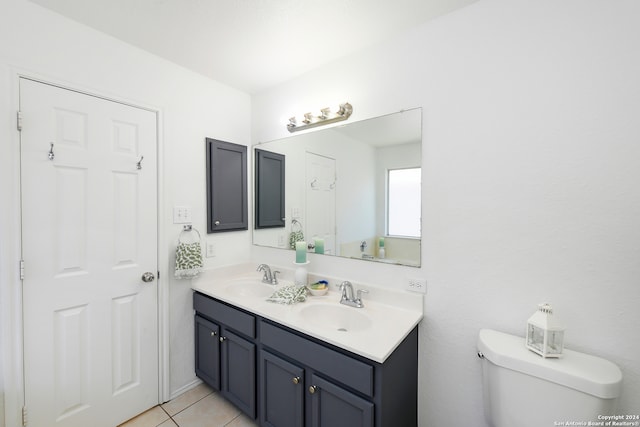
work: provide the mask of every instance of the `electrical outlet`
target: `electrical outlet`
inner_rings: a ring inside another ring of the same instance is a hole
[[[286,240],[285,235],[280,234],[279,236],[278,234],[278,247],[280,247],[284,248],[286,244]]]
[[[408,290],[414,292],[422,293],[426,294],[427,288],[427,283],[426,279],[413,278],[409,278],[407,281],[406,286],[406,290]]]
[[[207,242],[206,245],[206,257],[210,258],[211,257],[215,257],[215,246],[213,242]]]

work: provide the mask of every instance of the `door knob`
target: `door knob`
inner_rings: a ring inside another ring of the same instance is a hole
[[[155,280],[155,275],[151,272],[144,272],[141,278],[143,282],[151,282]]]

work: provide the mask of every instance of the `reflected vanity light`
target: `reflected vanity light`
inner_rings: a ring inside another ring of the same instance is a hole
[[[305,113],[301,124],[298,124],[296,117],[291,117],[287,126],[288,132],[294,132],[315,127],[346,120],[349,118],[353,111],[352,105],[348,103],[344,103],[339,106],[338,112],[332,113],[329,108],[324,108],[320,110],[322,114],[315,116],[311,113]]]

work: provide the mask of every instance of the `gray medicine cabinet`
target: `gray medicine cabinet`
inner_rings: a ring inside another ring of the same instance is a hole
[[[210,233],[248,229],[247,188],[247,146],[206,138],[206,163],[207,211],[207,232]]]

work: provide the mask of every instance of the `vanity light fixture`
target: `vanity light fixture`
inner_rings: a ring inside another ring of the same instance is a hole
[[[320,110],[322,114],[315,116],[311,113],[305,113],[301,124],[298,124],[296,117],[291,117],[287,126],[288,132],[294,132],[341,121],[348,119],[354,110],[350,103],[344,103],[339,106],[338,112],[332,113],[329,108],[324,108]]]

